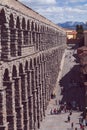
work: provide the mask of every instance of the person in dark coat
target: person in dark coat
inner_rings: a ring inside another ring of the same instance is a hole
[[[72,129],[74,125],[72,121],[71,126]]]
[[[70,115],[68,115],[68,122],[70,122]]]

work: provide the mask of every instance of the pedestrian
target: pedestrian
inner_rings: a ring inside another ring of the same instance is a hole
[[[84,119],[83,121],[83,125],[86,126],[86,120]]]
[[[66,112],[67,110],[65,105],[64,108],[65,109],[63,109],[66,114]]]
[[[61,109],[59,107],[59,113],[61,113]]]
[[[57,105],[57,98],[55,101],[55,105]]]
[[[79,119],[79,124],[82,124],[83,122],[83,118],[81,116]]]
[[[80,129],[83,130],[84,130],[84,125],[82,124],[80,124]]]
[[[54,114],[56,114],[56,108],[54,108]]]
[[[81,122],[81,118],[79,118],[79,124],[83,123]]]
[[[52,108],[50,111],[51,116],[53,113]]]
[[[80,109],[78,105],[77,108],[76,108],[79,113]]]
[[[72,115],[72,111],[71,109],[69,114]]]
[[[85,121],[85,125],[87,126],[87,118]]]
[[[77,130],[77,128],[74,129]]]
[[[68,115],[68,122],[70,122],[70,115]]]
[[[59,104],[60,106],[61,102],[59,99]]]
[[[57,107],[56,113],[59,114],[59,109]]]
[[[74,125],[72,121],[71,126],[72,129]]]
[[[56,98],[56,94],[54,92],[53,97]]]

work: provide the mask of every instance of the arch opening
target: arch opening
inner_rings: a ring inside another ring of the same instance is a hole
[[[9,27],[14,28],[14,21],[13,14],[10,14],[9,26]]]
[[[6,23],[6,18],[4,9],[3,8],[0,12],[0,25],[4,25],[2,24]]]
[[[16,28],[20,29],[20,20],[18,15],[17,17],[16,24]]]
[[[15,65],[13,65],[12,76],[13,77],[17,77],[17,70]]]
[[[9,70],[7,69],[5,69],[3,80],[4,81],[9,81],[10,79],[9,74]]]
[[[28,61],[26,61],[25,65],[25,69],[27,72],[28,68]]]
[[[23,74],[23,67],[22,63],[20,63],[19,68],[19,75]]]
[[[23,18],[22,21],[22,29],[24,29],[25,31],[26,25],[25,18]]]
[[[30,30],[30,21],[28,19],[27,24],[27,30]]]

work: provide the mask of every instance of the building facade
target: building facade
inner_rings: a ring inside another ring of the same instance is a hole
[[[15,0],[0,0],[0,130],[36,130],[40,128],[40,123],[43,119],[45,116],[45,111],[49,102],[52,93],[54,89],[60,68],[60,64],[64,50],[66,46],[66,32],[61,28],[56,25],[47,19],[21,3],[19,1]]]
[[[77,50],[80,62],[80,67],[81,65],[80,69],[81,71],[82,83],[85,90],[85,107],[87,107],[87,32],[85,29],[84,34],[84,46],[83,46],[79,48],[77,49],[79,50]]]
[[[66,29],[67,35],[67,39],[76,39],[76,34],[77,34],[75,30],[70,30]]]

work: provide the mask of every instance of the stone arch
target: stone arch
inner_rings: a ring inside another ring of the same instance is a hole
[[[4,25],[2,24],[6,23],[6,19],[5,10],[3,8],[0,12],[0,25]]]
[[[23,35],[24,45],[28,45],[28,31],[26,29],[26,22],[24,16],[22,19],[22,23]]]
[[[42,26],[41,24],[40,30],[42,33]]]
[[[21,77],[19,76],[17,76],[17,68],[14,64],[13,66],[12,73],[12,78],[14,82],[14,88],[15,98],[14,96],[15,101],[15,105],[16,117],[17,129],[22,128],[23,128],[23,111],[22,107],[19,106],[23,104],[22,103],[21,97],[22,99],[21,92]],[[19,123],[20,121],[20,125],[19,127]]]
[[[34,29],[34,22],[32,20],[31,25],[31,31],[35,30]]]
[[[35,44],[36,50],[38,50],[38,46],[39,34],[38,33],[34,34],[36,35],[35,38]],[[35,31],[38,32],[38,26],[36,22],[35,25]]]
[[[1,32],[0,36],[1,38],[1,58],[3,61],[6,57],[7,59],[9,54],[10,55],[9,53],[8,55],[8,35],[10,35],[8,31],[8,24],[7,20],[9,19],[6,18],[6,14],[4,9],[3,8],[0,12],[0,18]],[[3,43],[4,43],[4,44],[3,45]],[[4,53],[3,54],[3,52],[4,52]]]
[[[35,25],[35,31],[38,31],[38,27],[36,22]]]
[[[25,70],[28,70],[28,61],[26,60],[25,66]]]
[[[47,32],[48,30],[48,25],[47,27]]]
[[[37,62],[35,57],[34,60],[34,66],[36,66]]]
[[[30,30],[30,21],[28,19],[27,24],[27,30]]]
[[[17,54],[16,49],[17,51],[16,42],[15,44],[16,40],[16,30],[14,28],[14,18],[12,13],[11,12],[9,21],[10,33],[10,52],[12,57],[16,56],[16,52]]]
[[[24,16],[22,19],[22,29],[24,29],[25,31],[26,27],[26,22]]]
[[[21,29],[21,25],[19,16],[17,16],[16,21],[16,27],[18,30],[18,56],[21,56],[21,50],[22,38],[21,30],[19,29]]]
[[[32,43],[35,45],[36,40],[35,42],[36,38],[35,35],[36,35],[34,31],[35,31],[34,28],[35,30],[34,26],[35,28],[33,20],[31,24],[32,37]]]
[[[43,33],[45,28],[43,25],[42,28]]]
[[[28,108],[28,99],[27,101],[28,97],[28,87],[27,89],[28,85],[27,78],[27,72],[26,74],[23,70],[23,65],[21,62],[19,65],[19,75],[21,79],[21,96],[23,107],[23,113],[24,121],[23,119],[24,125],[24,130],[28,130],[29,128],[29,124],[28,113],[29,115]]]
[[[21,62],[19,65],[19,75],[22,74],[23,74],[23,66]]]
[[[37,64],[39,64],[39,55],[37,58]]]
[[[38,33],[40,31],[40,27],[38,23]]]
[[[42,60],[42,55],[40,53],[40,63]]]
[[[16,23],[16,28],[20,29],[20,21],[19,16],[17,16]]]
[[[42,54],[42,59],[44,62],[44,54]]]
[[[43,32],[43,26],[41,24],[41,32]]]
[[[7,116],[6,114],[7,118],[7,122],[9,123],[8,128],[9,130],[10,128],[15,129],[16,127],[16,122],[15,124],[16,120],[15,105],[14,104],[15,102],[14,95],[15,97],[14,92],[14,83],[10,78],[12,77],[9,76],[9,72],[8,68],[6,68],[4,73],[3,80],[3,86],[7,87],[6,88],[6,112]]]
[[[44,33],[46,29],[46,26],[44,26]]]
[[[30,60],[30,68],[31,70],[33,66],[33,62],[31,58]]]
[[[9,71],[7,67],[4,72],[3,81],[9,81],[10,79],[9,75]]]
[[[39,28],[38,26],[39,32],[41,32],[41,26],[42,25],[38,24]]]
[[[17,77],[17,70],[15,65],[13,65],[12,73],[12,77]]]
[[[9,27],[14,28],[14,20],[12,12],[10,15],[9,26]]]

